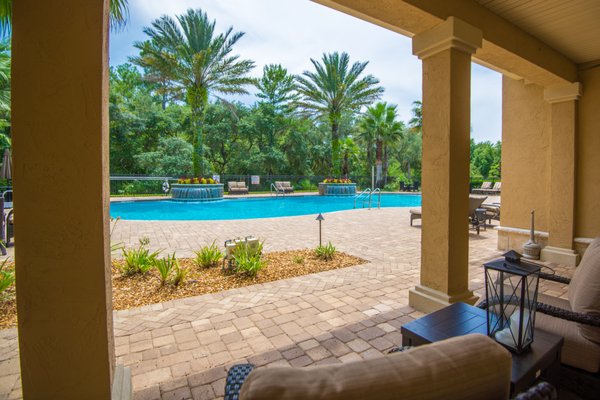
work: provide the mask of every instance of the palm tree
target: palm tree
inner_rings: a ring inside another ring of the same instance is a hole
[[[5,40],[0,42],[0,113],[10,111],[10,87],[11,65],[11,57],[10,53],[11,49],[10,41]]]
[[[422,127],[422,102],[420,101],[414,101],[412,110],[413,116],[409,121],[409,125],[411,129],[421,131]]]
[[[221,94],[248,94],[243,86],[254,83],[252,79],[246,75],[254,66],[254,62],[249,60],[239,60],[239,55],[231,55],[234,45],[245,34],[241,32],[234,32],[232,27],[220,34],[215,34],[215,21],[209,21],[207,14],[198,9],[189,9],[187,13],[176,17],[177,21],[168,16],[164,16],[154,21],[151,26],[143,29],[150,39],[143,42],[137,42],[133,45],[140,50],[140,55],[129,60],[142,67],[153,76],[160,76],[168,83],[165,89],[171,92],[175,98],[186,101],[191,108],[194,128],[192,143],[194,148],[193,163],[194,174],[200,176],[204,173],[203,148],[203,127],[206,109],[210,95]]]
[[[358,112],[361,107],[368,105],[380,97],[384,89],[378,85],[380,81],[371,75],[361,76],[369,62],[356,62],[350,66],[350,59],[347,53],[334,52],[330,54],[323,54],[321,62],[311,59],[316,72],[306,71],[301,76],[297,76],[298,91],[302,98],[297,102],[298,106],[316,118],[325,119],[330,126],[331,132],[331,158],[333,174],[340,174],[340,121],[345,113],[352,114]]]
[[[112,30],[117,30],[124,27],[127,21],[128,15],[128,0],[110,0],[110,21]],[[11,30],[12,12],[12,6],[13,0],[0,0],[0,30],[4,35],[9,34]]]
[[[403,124],[397,120],[397,105],[389,105],[385,102],[380,102],[372,106],[367,108],[360,123],[361,131],[361,135],[367,143],[375,144],[375,153],[377,177],[377,186],[381,186],[381,184],[387,180],[388,147],[400,138],[403,130]]]

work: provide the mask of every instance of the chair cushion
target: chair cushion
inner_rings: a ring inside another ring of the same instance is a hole
[[[578,312],[600,315],[600,236],[589,245],[580,263],[575,272],[568,289],[568,298],[572,310]],[[588,339],[600,344],[600,328],[583,325],[580,324],[579,327],[583,336]]]
[[[238,182],[233,181],[229,181],[231,182],[228,182],[228,186],[230,189],[233,188],[237,188],[237,186]]]
[[[535,324],[536,327],[564,337],[564,342],[561,353],[561,362],[565,364],[591,372],[598,372],[600,365],[600,345],[586,339],[576,323],[537,312]],[[538,301],[564,309],[570,310],[569,302],[566,300],[541,294],[538,296]]]
[[[390,354],[379,358],[341,364],[302,368],[271,367],[259,368],[250,373],[241,390],[240,400],[307,400],[396,399],[507,399],[509,395],[511,370],[511,357],[508,351],[491,339],[483,335],[467,335],[411,349],[405,352]]]

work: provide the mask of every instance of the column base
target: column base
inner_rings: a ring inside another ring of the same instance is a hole
[[[563,265],[572,266],[576,266],[579,260],[579,254],[571,249],[566,249],[557,247],[547,246],[541,250],[541,260],[543,261],[552,262]]]
[[[419,311],[428,313],[436,311],[456,302],[464,302],[472,305],[475,304],[479,297],[474,295],[472,291],[467,291],[459,295],[450,296],[447,294],[427,287],[422,285],[418,285],[414,288],[409,290],[409,305]]]

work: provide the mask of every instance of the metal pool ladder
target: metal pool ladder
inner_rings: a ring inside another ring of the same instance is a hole
[[[364,190],[359,194],[354,197],[354,208],[356,208],[356,205],[358,200],[362,200],[363,206],[364,209],[365,205],[365,204],[368,200],[368,208],[371,209],[372,203],[372,199],[373,195],[377,193],[378,197],[377,206],[378,210],[380,208],[381,198],[381,190],[378,188],[374,189],[373,191],[369,188],[368,188]]]
[[[285,190],[281,188],[279,188],[273,183],[271,183],[270,188],[271,194],[272,196],[274,191],[277,198],[279,194],[285,196]]]

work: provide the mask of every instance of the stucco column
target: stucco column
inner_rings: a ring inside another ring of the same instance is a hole
[[[111,296],[109,240],[108,121],[108,1],[63,0],[59,1],[19,0],[13,2],[12,92],[15,228],[15,257],[17,272],[18,328],[22,385],[24,399],[110,399],[114,357]]]
[[[565,85],[546,88],[544,92],[544,99],[551,104],[550,172],[549,221],[549,231],[548,246],[542,249],[541,256],[542,260],[575,266],[578,261],[578,255],[573,249],[575,225],[575,187],[577,112],[577,103],[583,89],[579,82]]]
[[[477,299],[468,288],[468,264],[469,240],[468,223],[470,111],[471,56],[482,44],[482,34],[480,30],[454,17],[449,17],[445,22],[413,38],[413,53],[422,59],[423,85],[422,227],[421,264],[420,284],[409,291],[409,304],[420,310],[429,312],[459,301],[474,303]]]

